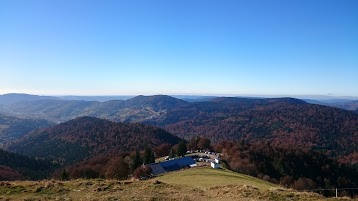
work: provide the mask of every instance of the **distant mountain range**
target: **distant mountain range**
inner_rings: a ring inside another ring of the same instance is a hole
[[[149,96],[139,96],[124,100],[114,100],[102,102],[96,101],[70,100],[65,100],[54,97],[11,94],[0,96],[0,102],[5,99],[7,104],[0,106],[0,112],[12,116],[16,116],[22,118],[36,118],[45,119],[57,123],[64,122],[68,120],[83,116],[90,116],[122,122],[142,122],[154,120],[155,122],[157,118],[163,119],[166,115],[167,112],[179,106],[199,104],[204,104],[218,98],[204,97],[205,98],[191,97],[190,101],[186,101],[168,96],[163,95]],[[358,112],[358,101],[347,101],[341,104],[337,103],[326,103],[313,100],[305,100],[310,103],[330,106]],[[246,100],[253,103],[262,100],[275,100],[275,98],[271,99],[257,98],[236,98],[239,100]],[[8,101],[11,96],[14,103],[10,104]],[[15,99],[16,95],[19,99]]]
[[[63,122],[83,116],[90,116],[118,122],[137,122],[161,127],[178,136],[187,139],[197,135],[208,137],[214,142],[225,140],[265,141],[282,146],[284,145],[310,149],[320,150],[331,156],[346,160],[347,156],[351,162],[357,160],[354,153],[358,151],[358,114],[353,112],[322,105],[310,104],[300,99],[288,98],[238,98],[220,97],[198,102],[190,102],[164,95],[139,96],[126,100],[116,100],[103,102],[91,101],[45,100],[19,102],[11,105],[3,106],[2,111],[12,115],[29,118],[41,118],[57,122]],[[30,151],[24,148],[24,153]]]
[[[48,99],[49,100],[57,100],[61,98],[50,96],[42,96],[25,94],[11,93],[12,94],[8,94],[0,95],[0,105],[8,105],[13,104],[24,101],[32,101]]]
[[[3,108],[4,106],[26,101],[51,100],[83,101],[104,102],[111,101],[126,100],[136,97],[134,96],[125,95],[121,96],[42,96],[26,94],[13,93],[9,94],[0,95],[0,108]],[[322,96],[313,96],[315,95],[308,96],[291,96],[294,98],[301,99],[309,103],[330,106],[344,109],[353,111],[358,110],[358,97],[344,97]],[[211,99],[218,98],[218,96],[211,96],[189,95],[172,95],[172,97],[183,100],[189,102],[201,102],[210,101]],[[268,98],[277,98],[277,96],[265,96],[248,96],[237,96],[237,98],[263,99]],[[286,96],[280,96],[283,97],[288,97]]]
[[[57,100],[50,100],[28,101],[19,102],[14,104],[5,106],[2,108],[2,112],[11,115],[26,118],[40,118],[49,120],[58,123],[83,116],[90,116],[107,119],[120,122],[141,122],[155,118],[163,118],[167,111],[168,110],[177,106],[187,104],[185,101],[167,96],[157,95],[159,96],[151,96],[147,97],[143,96],[138,96],[124,101],[122,100],[116,100],[103,102],[91,101],[79,101]]]
[[[344,109],[346,110],[358,112],[358,100],[349,100],[341,99],[323,100],[320,101],[316,100],[306,99],[305,101],[312,104],[316,104],[329,106]]]

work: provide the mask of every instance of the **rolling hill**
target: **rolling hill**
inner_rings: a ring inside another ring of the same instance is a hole
[[[314,104],[329,106],[344,109],[350,111],[357,111],[358,109],[358,100],[341,99],[337,99],[327,100],[326,101],[322,100],[321,101],[309,99],[305,99],[306,102]]]
[[[90,117],[81,117],[55,126],[50,128],[34,131],[7,145],[5,149],[30,156],[52,159],[66,164],[75,162],[89,157],[93,157],[101,155],[115,155],[121,152],[141,150],[147,147],[152,148],[165,143],[174,144],[179,143],[179,138],[159,128],[151,126],[134,123],[116,123],[101,119]]]
[[[22,119],[5,115],[1,114],[0,115],[0,145],[9,141],[12,140],[16,139],[36,129],[49,127],[53,125],[55,124],[49,122],[45,120],[29,119]]]
[[[346,110],[357,111],[358,111],[358,101],[350,101],[348,102],[336,103],[329,105],[331,106],[341,108]]]
[[[9,94],[0,95],[0,105],[8,105],[20,102],[27,101],[48,100],[56,100],[61,98],[49,96],[42,96],[26,94],[11,93]]]
[[[49,175],[57,166],[49,161],[38,159],[33,158],[14,153],[7,152],[0,149],[0,181],[7,180],[29,180],[27,179],[36,180],[48,178]]]
[[[58,123],[66,121],[77,117],[84,116],[89,113],[94,111],[88,109],[91,108],[96,107],[101,104],[99,102],[91,101],[80,101],[58,100],[40,100],[36,101],[25,101],[17,103],[12,104],[4,107],[3,112],[12,115],[20,117],[31,118],[41,118]]]
[[[126,100],[115,100],[103,102],[93,101],[60,100],[52,100],[24,101],[1,107],[2,111],[7,114],[21,117],[34,118],[43,118],[58,123],[67,121],[82,116],[89,116],[107,119],[109,120],[121,122],[142,122],[151,119],[162,119],[166,114],[169,109],[186,104],[185,101],[168,96],[162,95],[158,95],[154,96],[139,96]]]
[[[34,157],[49,159],[71,168],[67,169],[72,178],[97,178],[106,175],[111,165],[108,161],[114,161],[115,158],[125,161],[123,167],[130,167],[134,160],[134,154],[127,153],[142,150],[146,148],[157,148],[165,144],[170,144],[164,148],[168,151],[179,142],[179,138],[157,127],[135,123],[117,123],[92,117],[81,117],[49,128],[34,131],[13,142],[7,144],[6,149],[12,151]],[[352,186],[356,185],[358,181],[352,180],[357,173],[355,168],[348,165],[346,166],[327,156],[340,159],[344,162],[350,163],[355,162],[354,151],[354,142],[351,148],[353,155],[348,154],[349,149],[341,149],[334,147],[330,150],[319,149],[317,153],[310,149],[318,149],[308,142],[316,141],[307,141],[307,145],[303,145],[301,139],[290,141],[286,137],[286,142],[268,138],[269,134],[232,143],[237,140],[224,141],[213,146],[214,150],[222,153],[227,168],[277,183],[285,184],[294,188],[302,188],[302,183],[307,182],[309,188],[320,187],[332,188],[336,186],[343,187],[348,184]],[[276,103],[286,111],[282,104],[291,104],[306,105],[306,103],[289,99],[282,100],[269,100]],[[272,106],[271,104],[259,102],[264,107]],[[228,99],[230,103],[236,99]],[[218,100],[212,102],[217,105]],[[345,142],[341,138],[339,142]],[[274,112],[268,111],[269,115]],[[349,158],[343,157],[338,156],[349,156]]]
[[[287,187],[293,188],[298,190],[328,188],[346,188],[346,186],[358,186],[358,174],[357,167],[349,164],[344,164],[340,163],[336,160],[332,159],[321,153],[311,150],[295,148],[291,146],[282,147],[278,146],[273,146],[269,143],[251,143],[239,142],[235,143],[228,141],[224,141],[216,145],[216,151],[221,152],[223,156],[222,160],[226,167],[234,171],[250,175]]]
[[[258,141],[267,141],[279,145],[286,144],[290,146],[309,148],[320,150],[333,157],[346,157],[353,159],[352,154],[358,151],[358,117],[356,113],[323,105],[311,104],[299,99],[289,98],[251,98],[219,97],[199,102],[188,102],[165,95],[139,96],[126,100],[110,101],[105,102],[85,101],[45,100],[26,102],[21,102],[5,107],[7,112],[14,115],[28,117],[41,117],[56,122],[61,122],[83,116],[89,116],[106,119],[117,122],[138,122],[161,127],[174,134],[185,139],[189,139],[194,136],[199,135],[210,138],[214,143],[223,140],[243,140],[251,142]]]
[[[191,107],[181,108],[173,112],[164,121],[163,127],[170,132],[186,139],[196,135],[201,135],[209,138],[215,142],[223,140],[244,140],[249,142],[258,141],[267,141],[277,145],[285,145],[303,148],[311,148],[324,151],[331,156],[335,157],[348,155],[358,151],[358,114],[351,112],[326,106],[308,104],[302,101],[295,99],[268,99],[247,101],[249,103],[235,104],[236,99],[223,99],[218,101],[198,104],[197,107]]]

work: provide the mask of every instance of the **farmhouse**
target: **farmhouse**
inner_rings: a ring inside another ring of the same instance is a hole
[[[147,165],[152,168],[152,174],[155,175],[165,174],[167,172],[179,170],[186,167],[191,167],[195,166],[196,162],[190,157],[182,157],[184,158],[180,158],[167,161],[163,162],[155,163]]]

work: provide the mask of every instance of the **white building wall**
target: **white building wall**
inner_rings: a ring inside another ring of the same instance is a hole
[[[220,168],[220,164],[212,162],[211,163],[211,167],[216,169],[219,168]]]

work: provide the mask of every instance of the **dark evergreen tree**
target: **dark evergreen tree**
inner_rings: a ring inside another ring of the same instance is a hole
[[[155,163],[155,155],[153,151],[151,154],[150,163]]]
[[[186,145],[184,141],[180,141],[178,145],[178,148],[177,152],[178,156],[182,156],[181,157],[185,156],[185,155],[187,151],[187,149]]]
[[[171,150],[170,148],[169,155],[168,154],[169,158],[174,158],[175,156],[175,152],[172,148]]]
[[[142,159],[139,152],[137,150],[136,152],[132,159],[131,166],[131,170],[132,172],[137,168],[143,164],[143,160]]]
[[[144,157],[143,160],[144,164],[148,164],[156,162],[155,161],[155,159],[153,151],[149,148],[146,148],[144,153]]]

